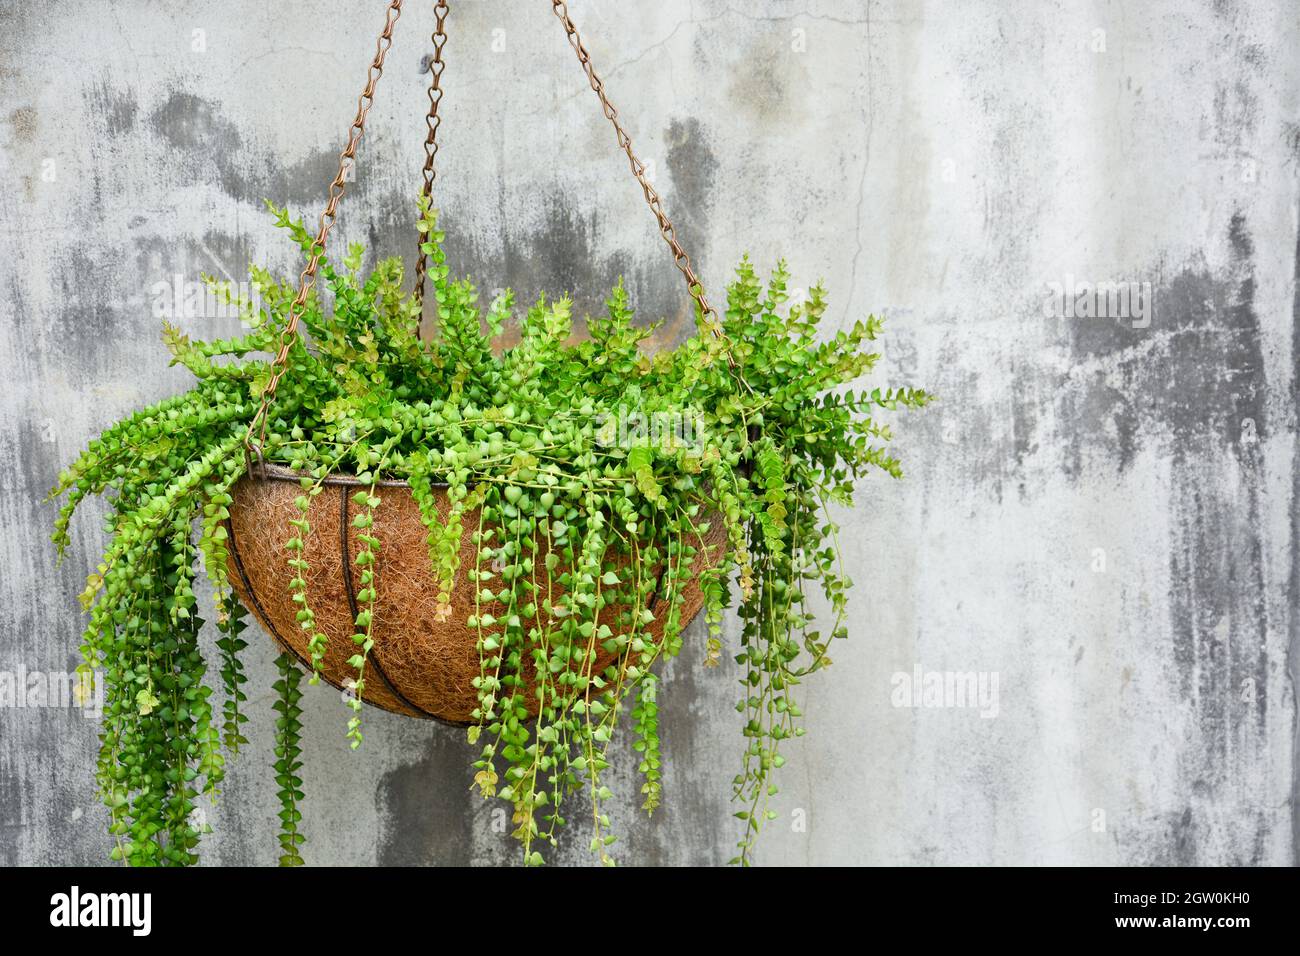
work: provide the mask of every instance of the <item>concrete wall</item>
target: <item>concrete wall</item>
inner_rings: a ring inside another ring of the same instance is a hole
[[[835,666],[806,685],[807,737],[793,745],[761,861],[794,864],[1290,864],[1296,861],[1297,600],[1295,383],[1300,21],[1292,1],[810,0],[573,0],[573,13],[714,297],[744,250],[765,267],[784,254],[802,285],[826,277],[836,326],[877,311],[889,319],[881,381],[925,385],[943,398],[930,412],[896,422],[908,479],[864,481],[843,542],[857,592]],[[71,669],[82,619],[74,599],[103,542],[95,520],[82,516],[69,559],[57,569],[46,541],[53,508],[41,500],[57,472],[96,431],[141,404],[184,389],[188,375],[166,367],[153,306],[174,277],[241,273],[250,259],[288,268],[294,256],[260,209],[265,196],[312,216],[320,206],[383,14],[379,0],[6,2],[0,5],[0,454],[0,671]],[[587,309],[624,273],[646,319],[667,316],[666,341],[682,337],[687,305],[670,262],[561,32],[542,0],[453,0],[440,188],[454,266],[492,287],[572,289]],[[323,689],[306,698],[307,857],[314,863],[504,863],[516,856],[495,806],[471,794],[462,733],[369,711],[363,750],[347,751],[338,695]],[[725,862],[738,834],[727,798],[739,748],[733,674],[702,670],[700,628],[666,674],[666,808],[651,822],[635,816],[631,773],[617,775],[624,861],[681,865]],[[109,849],[90,781],[97,725],[70,708],[0,710],[0,863],[96,864]],[[405,252],[419,162],[431,4],[412,3],[399,27],[336,238]],[[276,858],[268,719],[273,650],[263,638],[251,647],[253,742],[210,815],[209,863],[268,864]],[[1155,312],[1120,320],[1069,316],[1048,289],[1111,281],[1147,283]],[[997,707],[906,707],[902,677],[918,670],[996,676]],[[236,322],[207,315],[186,320],[194,335],[233,335]],[[589,862],[577,831],[556,860]]]

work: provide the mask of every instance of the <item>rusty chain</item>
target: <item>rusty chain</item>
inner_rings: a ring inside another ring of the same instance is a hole
[[[392,42],[392,32],[401,12],[403,0],[391,0],[386,11],[385,25],[376,45],[376,53],[367,71],[367,81],[358,101],[357,111],[349,131],[347,144],[340,154],[338,171],[329,186],[328,201],[320,217],[318,232],[312,244],[310,257],[300,276],[298,292],[290,307],[288,319],[278,338],[278,350],[271,366],[271,375],[263,392],[260,406],[250,425],[244,440],[245,453],[250,469],[254,452],[261,463],[269,410],[280,381],[287,368],[289,355],[307,299],[314,285],[327,238],[336,218],[338,205],[343,195],[349,167],[354,163],[356,152],[374,96],[375,88],[382,74],[384,61]]]
[[[700,319],[713,335],[726,343],[726,339],[713,308],[709,305],[689,257],[676,236],[674,227],[664,210],[660,197],[648,178],[645,164],[634,152],[631,139],[619,120],[618,113],[606,94],[603,81],[596,72],[575,24],[569,14],[564,0],[552,0],[553,13],[561,21],[570,44],[574,50],[593,90],[599,99],[604,114],[614,128],[618,143],[628,157],[631,170],[642,188],[647,203],[656,218],[661,235],[670,248],[676,265],[686,279],[689,292],[700,310]],[[735,369],[735,362],[728,347],[726,353],[727,363]]]
[[[327,205],[322,213],[307,265],[300,274],[298,292],[290,307],[288,320],[277,338],[278,347],[257,413],[253,418],[244,439],[245,456],[250,468],[254,453],[261,463],[269,410],[281,379],[287,370],[289,354],[310,292],[315,284],[326,241],[336,219],[338,205],[344,193],[348,169],[352,165],[392,39],[393,28],[401,13],[403,0],[389,0],[384,27],[378,39],[345,148],[340,154],[338,171],[329,186]],[[631,140],[607,94],[563,0],[552,0],[552,10],[562,25],[604,113],[613,128],[652,213],[697,306],[704,326],[723,343],[729,366],[737,368],[716,313],[707,300],[689,256],[677,238],[674,227],[663,208],[661,198],[649,180],[645,163],[635,154]],[[431,198],[436,172],[437,132],[441,124],[439,107],[443,94],[441,79],[445,66],[443,52],[447,39],[445,25],[449,10],[448,0],[438,0],[435,6],[436,24],[432,39],[434,50],[429,69],[431,74],[423,172],[423,195]],[[428,260],[421,247],[417,258],[415,296],[422,303]]]
[[[445,66],[443,50],[447,40],[445,25],[450,5],[444,0],[438,0],[435,6],[436,27],[432,35],[433,54],[428,66],[431,77],[428,93],[430,105],[426,120],[428,131],[425,143],[425,162],[423,168],[423,195],[431,200],[434,181],[436,177],[435,162],[438,151],[437,133],[441,123],[439,108],[443,94],[441,79]],[[417,253],[414,291],[416,303],[423,304],[423,299],[428,258],[422,248],[427,237],[417,235]]]

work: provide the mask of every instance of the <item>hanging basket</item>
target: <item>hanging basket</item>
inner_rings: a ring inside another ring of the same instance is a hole
[[[390,712],[468,725],[479,699],[471,681],[481,673],[476,631],[465,624],[474,611],[474,585],[464,579],[452,593],[450,617],[440,621],[434,611],[437,591],[420,512],[406,482],[388,480],[375,489],[383,504],[375,512],[374,534],[383,542],[378,555],[380,590],[372,633],[375,643],[369,655],[363,700]],[[245,477],[235,486],[228,524],[230,578],[240,600],[283,648],[310,668],[306,634],[295,620],[299,607],[291,598],[289,560],[296,556],[286,548],[288,520],[300,516],[293,502],[301,494],[296,473],[269,464],[255,477]],[[325,479],[326,491],[314,498],[307,516],[313,532],[305,538],[303,557],[308,563],[308,597],[317,628],[329,638],[320,674],[331,684],[349,693],[357,671],[349,664],[360,574],[350,561],[356,547],[351,528],[355,479],[337,474]],[[713,520],[694,556],[689,583],[682,590],[681,623],[683,627],[699,613],[704,599],[698,583],[701,574],[718,563],[726,541],[721,520]],[[474,567],[475,545],[471,539],[478,511],[466,512],[461,550],[463,567]],[[656,639],[661,638],[666,614],[657,614],[649,629]],[[615,662],[616,655],[602,652],[596,661],[597,672]],[[602,623],[611,623],[619,609],[612,606],[601,612]],[[440,515],[447,515],[446,494],[439,498]],[[530,693],[527,699],[535,709],[537,699]]]
[[[420,511],[406,482],[388,479],[373,489],[381,499],[372,533],[383,543],[378,554],[380,589],[371,630],[374,645],[368,657],[362,700],[393,712],[461,724],[471,722],[479,700],[471,681],[481,673],[477,632],[466,624],[474,612],[476,585],[461,574],[444,620],[435,615],[437,588]],[[319,252],[308,259],[272,364],[272,372],[245,440],[248,473],[233,489],[228,521],[230,578],[239,599],[284,648],[309,666],[308,634],[297,624],[298,604],[292,599],[288,544],[289,519],[297,518],[298,475],[263,461],[266,425],[280,379],[286,374],[289,354],[345,189],[403,0],[390,0],[384,25],[313,243]],[[317,630],[327,636],[327,649],[320,670],[326,681],[350,693],[356,670],[347,662],[356,653],[353,640],[360,575],[352,563],[350,496],[358,482],[344,474],[324,479],[328,492],[313,498],[307,517],[313,533],[304,537],[302,557],[309,565],[307,596]],[[591,61],[563,0],[552,0],[552,8],[616,137],[685,283],[701,326],[725,342],[716,313],[708,303],[692,265],[676,234]],[[437,0],[431,57],[423,195],[433,197],[448,2]],[[689,583],[682,588],[681,627],[685,626],[703,607],[700,574],[721,562],[726,544],[722,520],[714,515],[703,541],[697,542]],[[461,567],[473,567],[476,548],[471,536],[478,523],[476,510],[465,513]],[[423,305],[428,258],[421,243],[415,266],[414,296]],[[658,615],[648,628],[655,639],[662,639],[665,615]],[[603,609],[599,622],[613,625],[620,609],[614,606]],[[615,661],[615,654],[598,656],[597,672]],[[438,508],[445,518],[449,505],[444,494]],[[663,569],[644,569],[656,581]],[[736,364],[728,348],[724,356],[733,369]],[[529,705],[536,710],[536,696],[528,693]],[[531,682],[527,661],[522,676]]]

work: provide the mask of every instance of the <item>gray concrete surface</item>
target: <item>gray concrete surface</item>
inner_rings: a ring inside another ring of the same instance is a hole
[[[836,325],[876,312],[888,318],[882,379],[925,385],[943,398],[931,412],[896,423],[908,480],[864,482],[844,540],[855,591],[850,640],[806,691],[808,736],[790,747],[778,809],[759,860],[787,864],[1295,864],[1299,561],[1296,539],[1297,162],[1300,158],[1300,17],[1293,1],[829,0],[573,0],[573,12],[714,296],[743,250],[765,267],[784,254],[801,285],[826,277]],[[52,508],[42,500],[57,471],[99,429],[141,404],[185,388],[186,374],[166,367],[154,309],[175,277],[241,272],[250,259],[288,267],[294,258],[259,206],[264,196],[316,214],[382,19],[382,2],[5,2],[0,5],[0,484],[0,672],[70,670],[82,619],[74,597],[101,547],[100,528],[84,515],[69,559],[57,569],[46,541]],[[487,287],[572,289],[587,309],[624,273],[646,319],[667,315],[666,341],[683,335],[686,304],[671,265],[560,31],[542,0],[453,2],[440,188],[453,262]],[[347,751],[338,696],[323,689],[306,698],[307,857],[316,864],[495,864],[515,859],[500,811],[468,790],[467,749],[459,732],[370,712],[364,749]],[[618,775],[625,862],[709,865],[727,860],[738,832],[727,798],[739,747],[732,674],[702,670],[699,629],[666,676],[666,808],[650,822],[635,815],[631,773]],[[48,706],[0,710],[0,864],[100,864],[109,849],[90,783],[97,725],[73,709]],[[413,3],[401,21],[336,237],[405,252],[420,155],[430,4]],[[211,818],[208,862],[265,865],[276,858],[268,721],[260,718]],[[1048,291],[1138,282],[1127,320],[1072,315]],[[982,677],[982,705],[933,707],[906,694],[914,672]],[[254,704],[268,714],[272,649],[260,638],[250,653]],[[205,311],[185,320],[195,335],[232,335],[237,323]],[[556,860],[590,861],[577,831]]]

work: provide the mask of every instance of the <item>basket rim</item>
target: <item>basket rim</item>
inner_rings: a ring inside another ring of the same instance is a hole
[[[304,477],[311,477],[308,473],[302,472],[280,465],[263,462],[255,465],[247,471],[246,476],[256,480],[282,481],[295,483]],[[318,480],[324,485],[343,486],[360,486],[361,484],[353,474],[338,471]],[[400,488],[411,488],[409,482],[404,479],[379,479],[375,484],[381,487]],[[428,484],[434,488],[449,488],[448,482],[432,481]]]

